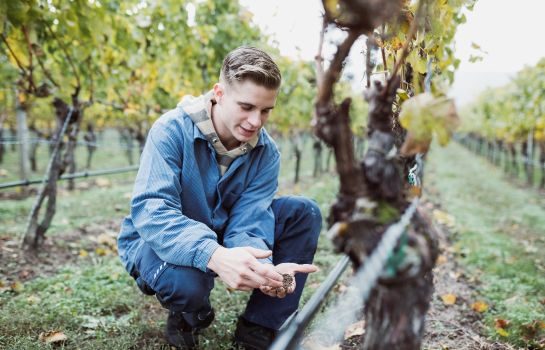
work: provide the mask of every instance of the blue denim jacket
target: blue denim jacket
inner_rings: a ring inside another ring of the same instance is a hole
[[[146,241],[162,260],[172,264],[193,267],[206,271],[211,256],[221,243],[227,248],[245,246],[268,250],[273,248],[274,232],[274,217],[271,207],[272,200],[277,190],[280,156],[277,146],[264,129],[260,131],[259,140],[255,148],[243,155],[236,158],[221,177],[214,149],[183,109],[179,107],[166,113],[155,122],[150,131],[143,151],[132,197],[130,215],[123,220],[118,241],[118,251],[125,268],[131,272],[138,251]]]

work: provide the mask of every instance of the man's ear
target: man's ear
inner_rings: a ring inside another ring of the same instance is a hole
[[[213,89],[214,95],[216,102],[220,102],[225,93],[225,88],[223,83],[216,83],[215,85],[214,83]]]

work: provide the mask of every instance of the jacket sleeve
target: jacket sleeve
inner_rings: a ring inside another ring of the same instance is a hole
[[[236,201],[231,209],[229,220],[224,235],[224,246],[228,248],[248,246],[265,250],[272,250],[274,242],[275,219],[271,206],[273,198],[278,188],[278,179],[280,160],[279,154],[275,153],[272,160],[264,162],[260,162],[260,167],[256,175],[251,181],[248,187],[244,190]],[[272,263],[272,257],[261,260],[264,262]]]
[[[136,178],[131,205],[131,215],[133,223],[140,236],[155,252],[164,261],[177,265],[194,267],[207,272],[207,265],[211,256],[219,246],[216,234],[205,224],[191,219],[183,214],[181,196],[183,189],[180,182],[183,157],[183,137],[182,130],[173,123],[169,124],[159,119],[150,130],[141,158],[139,170]]]

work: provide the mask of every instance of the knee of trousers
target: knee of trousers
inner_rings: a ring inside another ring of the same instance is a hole
[[[322,217],[320,209],[316,202],[313,200],[305,197],[299,196],[293,196],[289,198],[289,205],[299,217],[300,224],[308,229],[312,234],[317,242],[321,229],[322,225]]]
[[[199,270],[193,268],[175,267],[177,266],[168,266],[155,283],[154,288],[157,298],[164,307],[173,311],[190,312],[200,311],[204,309],[210,309],[209,295],[214,285],[213,277]]]
[[[285,233],[291,236],[289,247],[281,248],[288,255],[294,254],[303,258],[302,261],[296,261],[302,263],[311,260],[317,246],[322,224],[322,216],[319,208],[316,202],[308,198],[297,196],[288,196],[286,197],[281,197],[282,202],[281,209],[274,215],[284,216],[286,220],[283,229]],[[302,250],[302,252],[295,252],[298,250]],[[289,251],[292,253],[287,253]]]

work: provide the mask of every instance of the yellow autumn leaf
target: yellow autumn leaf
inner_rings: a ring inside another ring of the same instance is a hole
[[[79,257],[87,257],[89,253],[84,249],[80,249],[79,253]]]
[[[23,284],[19,281],[15,281],[10,284],[10,286],[11,290],[17,293],[21,292],[25,289],[24,288]]]
[[[107,255],[109,250],[106,249],[101,247],[97,247],[95,250],[95,253],[100,256],[104,256]]]
[[[483,301],[475,301],[471,306],[472,309],[477,312],[482,313],[487,311],[489,307],[487,303]]]
[[[441,296],[442,300],[445,305],[453,305],[455,304],[457,299],[456,295],[452,294],[445,294]]]
[[[505,337],[509,336],[509,334],[505,329],[501,328],[496,328],[496,331],[500,336]]]

